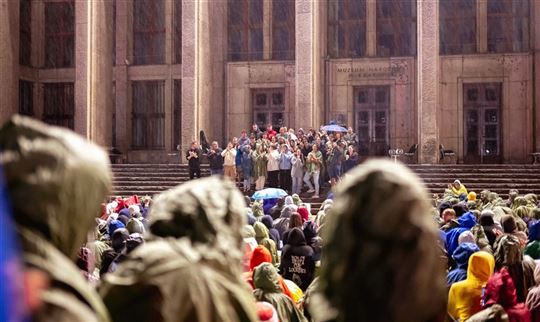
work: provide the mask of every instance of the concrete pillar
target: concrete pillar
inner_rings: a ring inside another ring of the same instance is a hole
[[[112,0],[95,0],[91,1],[75,1],[76,22],[75,67],[76,71],[75,94],[75,130],[87,138],[104,147],[109,147],[111,143],[112,119],[112,14]]]
[[[533,152],[540,152],[540,3],[537,1],[535,1],[532,8],[534,17],[533,37],[534,49],[534,60],[533,64],[534,78],[534,93],[533,120]]]
[[[417,64],[418,72],[418,86],[417,90],[418,108],[418,128],[419,162],[434,164],[439,162],[439,154],[438,111],[439,97],[438,99],[439,85],[439,11],[438,9],[439,1],[417,1],[417,26],[418,60]]]
[[[115,85],[116,127],[116,147],[123,153],[127,153],[130,147],[130,141],[129,122],[131,122],[130,113],[130,108],[128,95],[130,92],[128,89],[128,70],[127,63],[130,58],[129,43],[130,32],[128,20],[131,9],[131,2],[125,1],[117,1],[116,4],[116,58],[116,63],[114,75]]]
[[[487,0],[478,0],[476,4],[477,16],[476,30],[477,34],[477,43],[478,53],[487,53],[488,50],[487,45]]]
[[[0,0],[0,124],[2,124],[14,114],[18,111],[19,66],[19,0]]]
[[[375,57],[377,53],[376,25],[376,0],[367,0],[366,5],[366,55],[369,57]]]
[[[316,105],[314,92],[315,86],[314,71],[317,60],[316,54],[317,48],[315,38],[315,22],[316,9],[320,2],[309,0],[296,0],[296,42],[295,53],[296,59],[295,63],[296,103],[294,111],[295,119],[295,128],[308,128],[317,126],[314,122]]]

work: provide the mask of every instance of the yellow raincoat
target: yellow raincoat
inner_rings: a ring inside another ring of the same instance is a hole
[[[482,290],[493,273],[495,265],[495,260],[492,255],[484,251],[480,251],[470,256],[468,266],[467,279],[453,284],[450,289],[448,300],[448,312],[451,317],[460,321],[465,321],[478,312],[482,310],[481,302]]]

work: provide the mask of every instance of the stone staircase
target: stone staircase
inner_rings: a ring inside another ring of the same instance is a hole
[[[458,179],[471,191],[479,192],[486,189],[496,192],[505,198],[510,188],[519,189],[520,194],[531,193],[540,194],[540,165],[506,164],[508,165],[408,165],[411,169],[419,175],[425,183],[430,194],[437,193],[443,193],[448,184]],[[141,196],[146,195],[152,195],[171,188],[188,180],[189,176],[187,165],[173,164],[115,164],[112,166],[114,175],[114,195],[126,196],[136,194]],[[300,195],[304,201],[312,203],[312,209],[318,209],[323,199],[313,200],[307,195]],[[202,176],[208,176],[210,172],[207,165],[202,165]],[[326,195],[321,192],[321,196]]]

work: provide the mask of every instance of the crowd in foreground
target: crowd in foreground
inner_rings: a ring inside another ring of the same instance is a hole
[[[232,181],[219,176],[190,181],[153,198],[114,198],[105,203],[111,184],[111,171],[105,153],[68,130],[49,127],[33,120],[16,116],[0,129],[0,158],[21,252],[18,263],[10,261],[11,270],[22,272],[24,283],[23,301],[16,301],[13,311],[23,304],[32,321],[146,321],[316,321],[422,322],[441,321],[540,321],[540,268],[534,260],[540,259],[540,212],[535,194],[522,196],[512,190],[507,201],[493,193],[485,190],[477,196],[458,181],[454,182],[441,198],[434,198],[431,206],[421,180],[404,166],[385,160],[369,161],[350,171],[333,190],[335,199],[325,200],[317,213],[308,211],[310,206],[293,194],[271,204],[245,198]]]
[[[202,157],[207,157],[211,174],[220,174],[242,183],[244,192],[251,191],[253,184],[255,190],[262,190],[266,186],[272,188],[280,188],[292,194],[300,194],[305,184],[313,198],[319,198],[320,188],[328,182],[332,187],[338,182],[342,175],[357,165],[359,160],[357,136],[350,127],[341,131],[326,131],[323,126],[319,131],[312,129],[305,131],[301,128],[297,131],[280,126],[279,131],[275,131],[272,124],[268,124],[265,131],[261,131],[255,123],[249,132],[242,130],[240,137],[234,137],[227,145],[225,149],[221,149],[217,140],[209,144],[204,142],[200,145],[195,140],[185,155],[189,165],[190,179],[201,176],[200,166]]]

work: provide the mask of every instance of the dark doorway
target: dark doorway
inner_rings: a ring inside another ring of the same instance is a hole
[[[355,128],[357,132],[359,143],[359,155],[364,156],[385,156],[388,152],[390,139],[389,132],[390,89],[390,86],[364,86],[355,88],[354,93]]]
[[[254,120],[254,124],[258,125],[260,129],[265,129],[270,122],[276,130],[285,125],[286,119],[285,120],[284,88],[273,88],[271,89],[258,89],[254,90],[252,95]]]
[[[501,137],[501,83],[476,83],[472,84],[464,84],[463,90],[464,108],[464,163],[500,163],[502,154]]]

